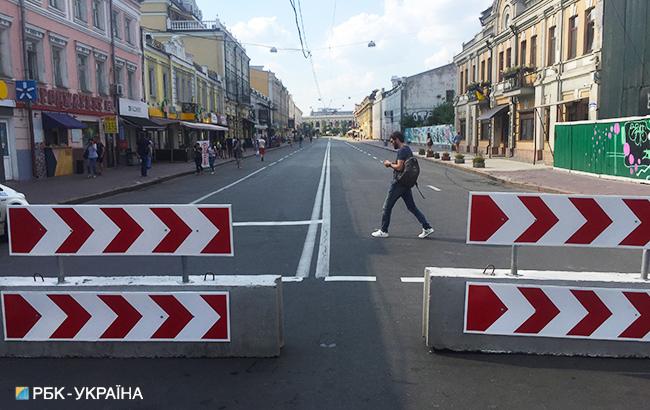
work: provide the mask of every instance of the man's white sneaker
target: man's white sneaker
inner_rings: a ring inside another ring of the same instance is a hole
[[[432,228],[428,228],[430,229],[423,229],[421,233],[417,237],[422,239],[427,237],[434,233],[434,229]]]
[[[386,232],[384,232],[380,229],[373,232],[372,232],[371,236],[372,236],[376,238],[385,238],[389,237],[389,234]]]

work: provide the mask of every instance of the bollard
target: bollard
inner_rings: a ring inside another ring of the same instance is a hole
[[[58,269],[59,269],[57,283],[61,284],[65,283],[65,274],[63,258],[60,256],[57,257]]]
[[[181,256],[182,272],[182,282],[185,283],[189,283],[189,275],[187,269],[187,256]]]
[[[648,257],[648,249],[644,249],[643,252],[642,260],[641,275],[642,280],[648,280],[648,274],[650,262],[650,260]]]
[[[518,273],[518,247],[515,245],[512,246],[511,255],[511,275],[514,276],[519,276]]]

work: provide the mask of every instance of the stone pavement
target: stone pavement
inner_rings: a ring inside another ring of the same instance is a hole
[[[465,164],[454,164],[454,153],[451,153],[451,161],[444,161],[417,155],[418,157],[438,163],[442,165],[458,168],[530,190],[544,192],[595,195],[629,195],[650,196],[650,185],[637,182],[631,182],[603,177],[593,176],[568,171],[555,168],[542,164],[535,165],[504,158],[485,158],[485,169],[473,168],[472,161],[473,155],[465,154]],[[371,140],[363,140],[364,143],[394,151],[393,147],[385,147],[381,141]],[[424,145],[411,144],[413,150],[416,155],[419,148],[424,148]]]
[[[182,176],[193,174],[195,169],[194,161],[176,163],[160,162],[153,164],[146,177],[140,177],[140,164],[133,166],[121,165],[117,168],[105,168],[103,174],[93,179],[89,179],[86,174],[80,174],[28,181],[7,181],[5,185],[25,194],[30,204],[72,204],[85,202],[124,192],[135,190]],[[215,164],[219,166],[234,162],[234,159],[218,159]],[[245,158],[255,155],[251,148],[244,153]],[[267,149],[268,152],[279,148]]]

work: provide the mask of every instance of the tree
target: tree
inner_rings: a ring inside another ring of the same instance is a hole
[[[452,103],[448,102],[445,102],[434,108],[431,115],[427,121],[432,123],[427,125],[440,125],[453,124],[455,119],[454,107]]]

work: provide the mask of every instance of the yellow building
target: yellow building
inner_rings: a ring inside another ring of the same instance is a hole
[[[270,90],[269,86],[270,82],[270,72],[265,70],[260,66],[250,66],[250,76],[251,88],[257,91],[261,94],[268,98],[271,98]]]
[[[463,44],[463,51],[453,59],[458,69],[458,100],[456,104],[456,125],[464,139],[461,145],[465,150],[492,155],[510,156],[530,162],[542,161],[553,163],[554,124],[558,122],[597,119],[599,85],[595,80],[601,59],[603,0],[537,0],[525,2],[510,0],[496,0],[493,5],[482,13],[480,19],[482,29],[473,39]]]
[[[360,132],[360,139],[372,139],[372,132],[373,122],[372,109],[375,97],[377,91],[375,89],[370,95],[365,97],[363,101],[357,106],[354,112],[355,120],[357,122]]]

